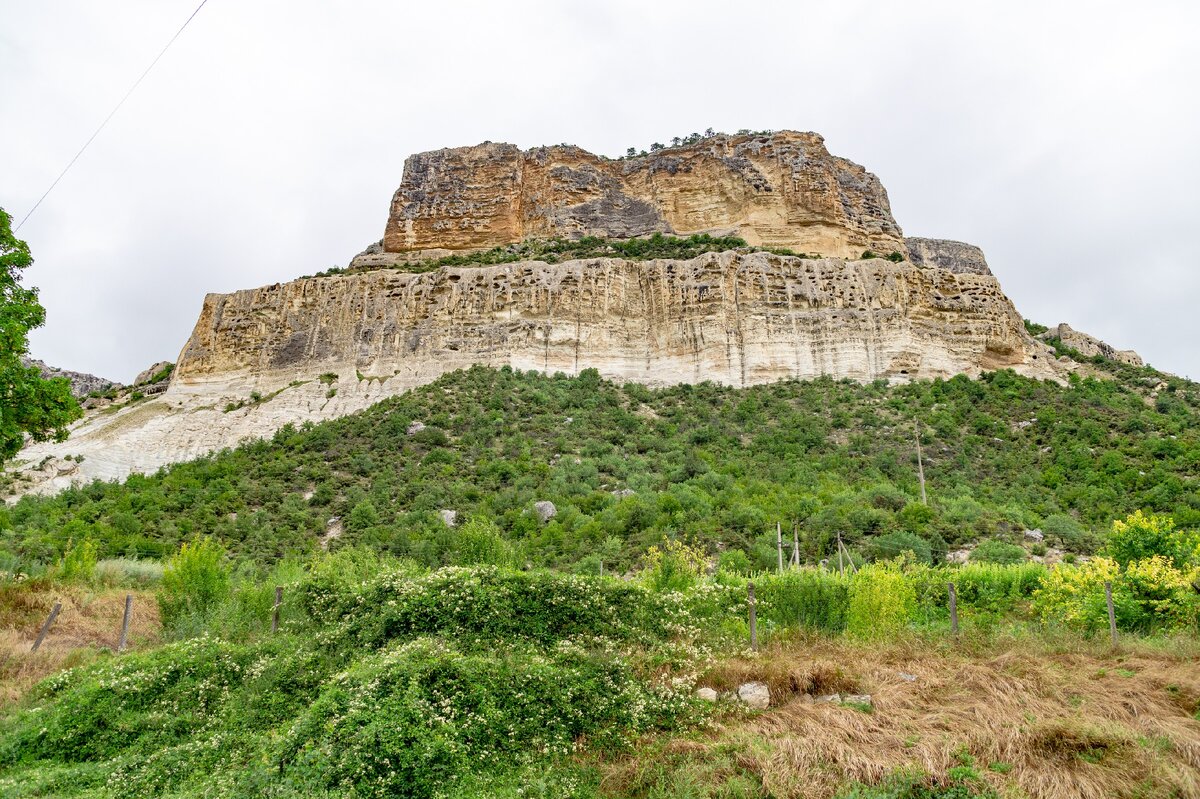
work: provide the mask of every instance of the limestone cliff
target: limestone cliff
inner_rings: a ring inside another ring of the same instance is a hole
[[[707,232],[737,235],[754,244],[842,258],[858,258],[866,249],[885,254],[905,251],[902,233],[892,216],[887,194],[877,177],[851,161],[830,155],[820,135],[787,131],[766,135],[715,135],[695,143],[622,160],[609,160],[572,146],[561,145],[521,151],[516,145],[491,143],[417,154],[406,160],[403,179],[392,201],[381,249],[385,253],[486,248],[518,242],[526,238],[595,236],[626,238],[658,232],[680,235]]]
[[[960,242],[903,238],[879,181],[861,167],[830,155],[816,134],[785,133],[768,136],[718,136],[639,158],[611,161],[565,146],[529,150],[494,143],[410,157],[380,244],[355,259],[358,271],[206,297],[193,333],[180,354],[165,393],[92,413],[77,425],[67,443],[30,446],[20,456],[27,479],[16,491],[53,491],[80,479],[124,477],[272,433],[283,425],[343,416],[459,368],[479,364],[573,374],[590,367],[611,379],[661,385],[708,380],[736,386],[823,375],[860,380],[904,381],[1009,368],[1030,376],[1061,380],[1067,369],[1048,346],[1030,337],[978,248]],[[536,260],[416,271],[383,267],[432,254],[489,248],[535,237],[628,236],[699,231],[739,235],[750,243],[827,256],[805,259],[745,247],[681,260],[634,260],[606,257],[551,263]],[[859,257],[867,250],[896,259]]]

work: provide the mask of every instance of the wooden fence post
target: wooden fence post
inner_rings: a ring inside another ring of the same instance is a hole
[[[749,621],[750,643],[752,651],[757,651],[758,647],[756,617],[756,607],[755,590],[752,582],[748,584],[748,603]]]
[[[277,633],[279,625],[280,608],[282,603],[282,598],[283,588],[280,586],[275,586],[275,599],[273,608],[272,625],[271,630],[272,634]]]
[[[777,549],[778,565],[777,569],[778,573],[782,573],[783,569],[782,540],[781,523],[777,522]]]
[[[1118,638],[1111,580],[1104,583],[1107,609],[1112,644],[1115,648],[1118,643]]]
[[[843,546],[840,531],[837,535],[838,562],[840,575],[844,578],[845,572],[842,550],[843,552]]]
[[[125,648],[127,640],[128,631],[131,619],[131,615],[133,600],[133,594],[126,594],[122,624],[117,649],[118,653],[122,652]]]
[[[36,652],[42,643],[48,631],[54,622],[61,609],[61,603],[56,601],[53,606],[47,618],[42,626],[32,647],[31,652]]]
[[[793,525],[793,546],[791,563],[798,569],[800,566],[799,545],[798,538],[798,520],[794,520]]]
[[[959,633],[959,623],[957,609],[957,598],[955,586],[953,582],[949,582],[948,587],[949,605],[951,629],[952,635],[957,637]]]

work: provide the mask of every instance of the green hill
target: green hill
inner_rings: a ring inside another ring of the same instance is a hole
[[[708,548],[741,548],[765,567],[774,559],[774,524],[796,525],[806,559],[831,555],[838,532],[854,548],[888,532],[912,532],[929,541],[934,553],[982,538],[1012,537],[1048,522],[1049,542],[1085,552],[1111,521],[1138,509],[1171,514],[1181,527],[1200,525],[1200,392],[1194,383],[1146,370],[1100,361],[1065,387],[1005,373],[890,387],[824,379],[737,389],[706,384],[657,390],[605,382],[590,370],[575,378],[479,368],[453,374],[346,419],[281,429],[274,437],[116,484],[99,482],[46,498],[28,497],[0,512],[0,569],[33,571],[59,557],[69,541],[94,540],[104,556],[160,556],[195,534],[215,535],[236,553],[266,564],[296,554],[328,546],[361,544],[433,566],[452,563],[455,536],[437,514],[442,508],[495,520],[522,563],[595,570],[601,556],[611,569],[627,569],[654,542],[681,535]],[[930,504],[919,504],[914,437],[919,424]],[[532,510],[536,501],[554,502],[558,515],[544,524]]]

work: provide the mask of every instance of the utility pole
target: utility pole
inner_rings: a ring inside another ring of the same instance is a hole
[[[916,431],[916,447],[918,466],[918,473],[920,488],[921,500],[922,504],[927,505],[927,498],[922,455],[920,441],[920,424],[918,420]]]

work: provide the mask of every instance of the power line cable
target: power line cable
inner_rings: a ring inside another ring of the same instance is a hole
[[[95,131],[89,138],[16,227],[13,232],[18,231],[31,216],[70,169],[142,82],[205,4],[207,0],[202,1],[133,84]]]

